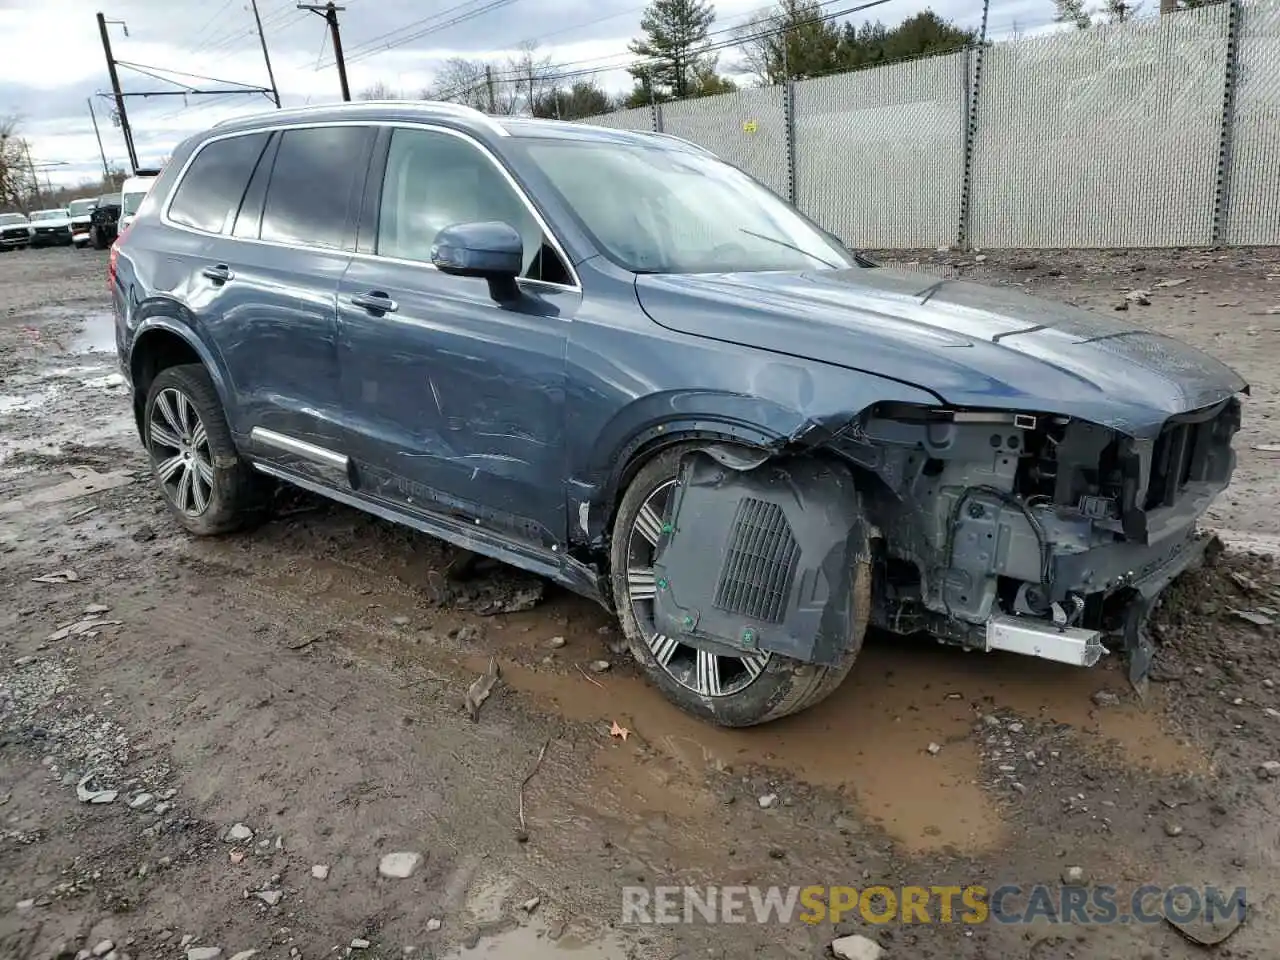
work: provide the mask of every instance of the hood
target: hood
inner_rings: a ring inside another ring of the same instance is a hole
[[[635,283],[640,304],[653,321],[675,331],[847,367],[927,389],[948,405],[1068,415],[1112,427],[1136,437],[1154,436],[1169,416],[1212,405],[1248,387],[1229,367],[1176,339],[1110,317],[1028,296],[1010,289],[880,268],[804,272],[707,275],[640,275]]]

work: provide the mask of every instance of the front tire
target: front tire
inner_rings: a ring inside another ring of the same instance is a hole
[[[870,611],[871,563],[862,560],[851,570],[853,615],[851,633],[839,663],[829,666],[810,664],[777,654],[758,652],[740,656],[722,656],[697,649],[657,633],[653,623],[653,556],[662,526],[669,516],[681,458],[691,450],[688,445],[678,445],[656,455],[640,469],[622,497],[613,528],[611,548],[611,579],[616,610],[632,653],[650,679],[668,699],[690,714],[722,726],[741,727],[768,722],[811,707],[830,695],[846,677],[861,648]],[[856,555],[870,556],[863,543]]]
[[[189,532],[203,536],[224,534],[238,530],[260,519],[266,508],[265,486],[236,450],[219,398],[207,370],[198,363],[165,368],[156,377],[148,392],[144,412],[144,434],[154,477],[170,511]]]

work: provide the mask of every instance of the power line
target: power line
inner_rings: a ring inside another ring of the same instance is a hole
[[[348,49],[348,59],[354,60],[357,54],[364,56],[371,52],[373,48],[382,49],[389,49],[401,43],[393,44],[384,47],[379,45],[385,40],[399,36],[408,31],[456,12],[481,0],[463,0],[453,6],[435,12],[417,20],[404,24],[392,30],[360,42]]]
[[[186,71],[149,65],[143,65],[117,59],[116,64],[159,80],[181,86],[190,86],[160,75],[152,71],[177,74],[181,76],[234,86],[245,87],[256,93],[264,89],[258,86],[234,81],[229,81]]]
[[[355,62],[385,51],[393,49],[456,25],[476,18],[481,15],[515,3],[518,0],[490,0],[482,6],[465,12],[449,20],[401,37],[395,41],[386,43],[349,57],[349,62]],[[467,0],[465,4],[460,4],[450,10],[456,9],[478,0]]]

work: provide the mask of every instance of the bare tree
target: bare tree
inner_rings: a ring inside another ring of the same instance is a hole
[[[0,118],[0,208],[27,209],[37,194],[30,163],[27,142],[18,135],[18,124],[17,117]]]
[[[440,100],[462,104],[497,115],[509,115],[516,112],[517,101],[515,85],[494,76],[491,68],[483,61],[455,57],[447,60],[437,73],[433,84],[423,92],[424,99]]]
[[[379,80],[367,88],[358,93],[358,99],[367,101],[400,99],[400,94],[394,90],[384,81]]]
[[[553,90],[551,58],[547,55],[539,55],[537,41],[525,41],[520,46],[516,55],[509,60],[507,74],[514,86],[513,97],[517,102],[517,110],[522,113],[535,114],[535,106],[547,98]]]

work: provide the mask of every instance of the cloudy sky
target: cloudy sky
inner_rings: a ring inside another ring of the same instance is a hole
[[[126,167],[124,141],[111,119],[112,103],[98,95],[110,89],[95,13],[99,10],[116,23],[109,26],[114,57],[190,85],[226,87],[205,78],[266,87],[268,79],[248,0],[0,0],[0,118],[16,116],[42,174],[56,184],[78,182],[102,170],[88,107],[92,99],[109,163]],[[429,86],[439,65],[452,56],[491,60],[499,70],[522,41],[537,41],[539,51],[567,70],[600,69],[597,80],[612,91],[629,87],[627,73],[617,68],[632,60],[626,42],[638,33],[643,0],[597,0],[589,5],[562,0],[340,0],[347,8],[340,16],[352,95],[380,81],[410,97]],[[338,80],[323,18],[297,9],[296,0],[257,0],[284,105],[340,100]],[[257,112],[273,107],[262,95],[129,98],[126,104],[142,165],[157,163],[178,141],[228,115]],[[991,26],[994,36],[1041,31],[1052,23],[1052,0],[992,0]],[[893,0],[862,15],[892,24],[927,7],[963,25],[976,27],[982,17],[980,0]],[[715,30],[728,30],[747,21],[770,0],[719,0]],[[124,91],[179,90],[178,86],[122,66],[120,73]],[[831,13],[854,5],[858,0],[833,0],[823,8]],[[730,49],[721,53],[721,67],[732,67],[739,55]]]

